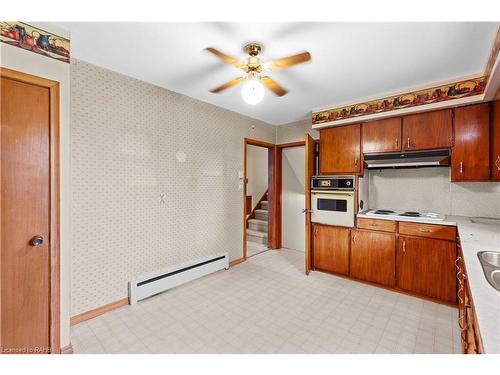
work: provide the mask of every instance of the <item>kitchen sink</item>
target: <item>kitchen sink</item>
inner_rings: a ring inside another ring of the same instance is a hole
[[[481,261],[485,262],[494,267],[500,268],[500,252],[486,251],[484,252],[478,253]]]
[[[495,284],[497,289],[500,289],[500,270],[496,270],[492,272],[492,279],[494,283]]]
[[[482,266],[485,277],[492,287],[499,291],[500,291],[500,252],[494,251],[483,251],[477,253],[479,259]]]

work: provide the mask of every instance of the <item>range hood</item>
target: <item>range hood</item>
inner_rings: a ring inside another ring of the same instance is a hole
[[[418,151],[394,153],[364,154],[365,167],[369,169],[394,168],[428,167],[445,166],[449,166],[450,156],[450,149],[444,149],[442,150],[422,151]]]

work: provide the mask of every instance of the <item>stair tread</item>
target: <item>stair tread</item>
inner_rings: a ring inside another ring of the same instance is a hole
[[[255,213],[266,213],[267,215],[268,211],[267,209],[257,209],[256,208]]]
[[[265,220],[253,218],[252,219],[248,219],[249,224],[250,223],[257,224],[268,225],[268,220]]]
[[[247,229],[247,235],[255,236],[256,237],[260,237],[265,238],[263,237],[268,237],[268,233],[266,232],[258,231],[250,229]]]

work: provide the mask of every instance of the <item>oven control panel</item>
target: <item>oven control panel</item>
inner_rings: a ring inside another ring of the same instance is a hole
[[[313,176],[311,179],[311,190],[339,190],[354,191],[355,187],[355,176]]]

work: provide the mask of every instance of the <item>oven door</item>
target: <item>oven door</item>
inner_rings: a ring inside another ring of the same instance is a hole
[[[312,222],[330,225],[350,227],[354,227],[354,192],[336,191],[311,191],[311,210],[312,208],[311,219]]]

